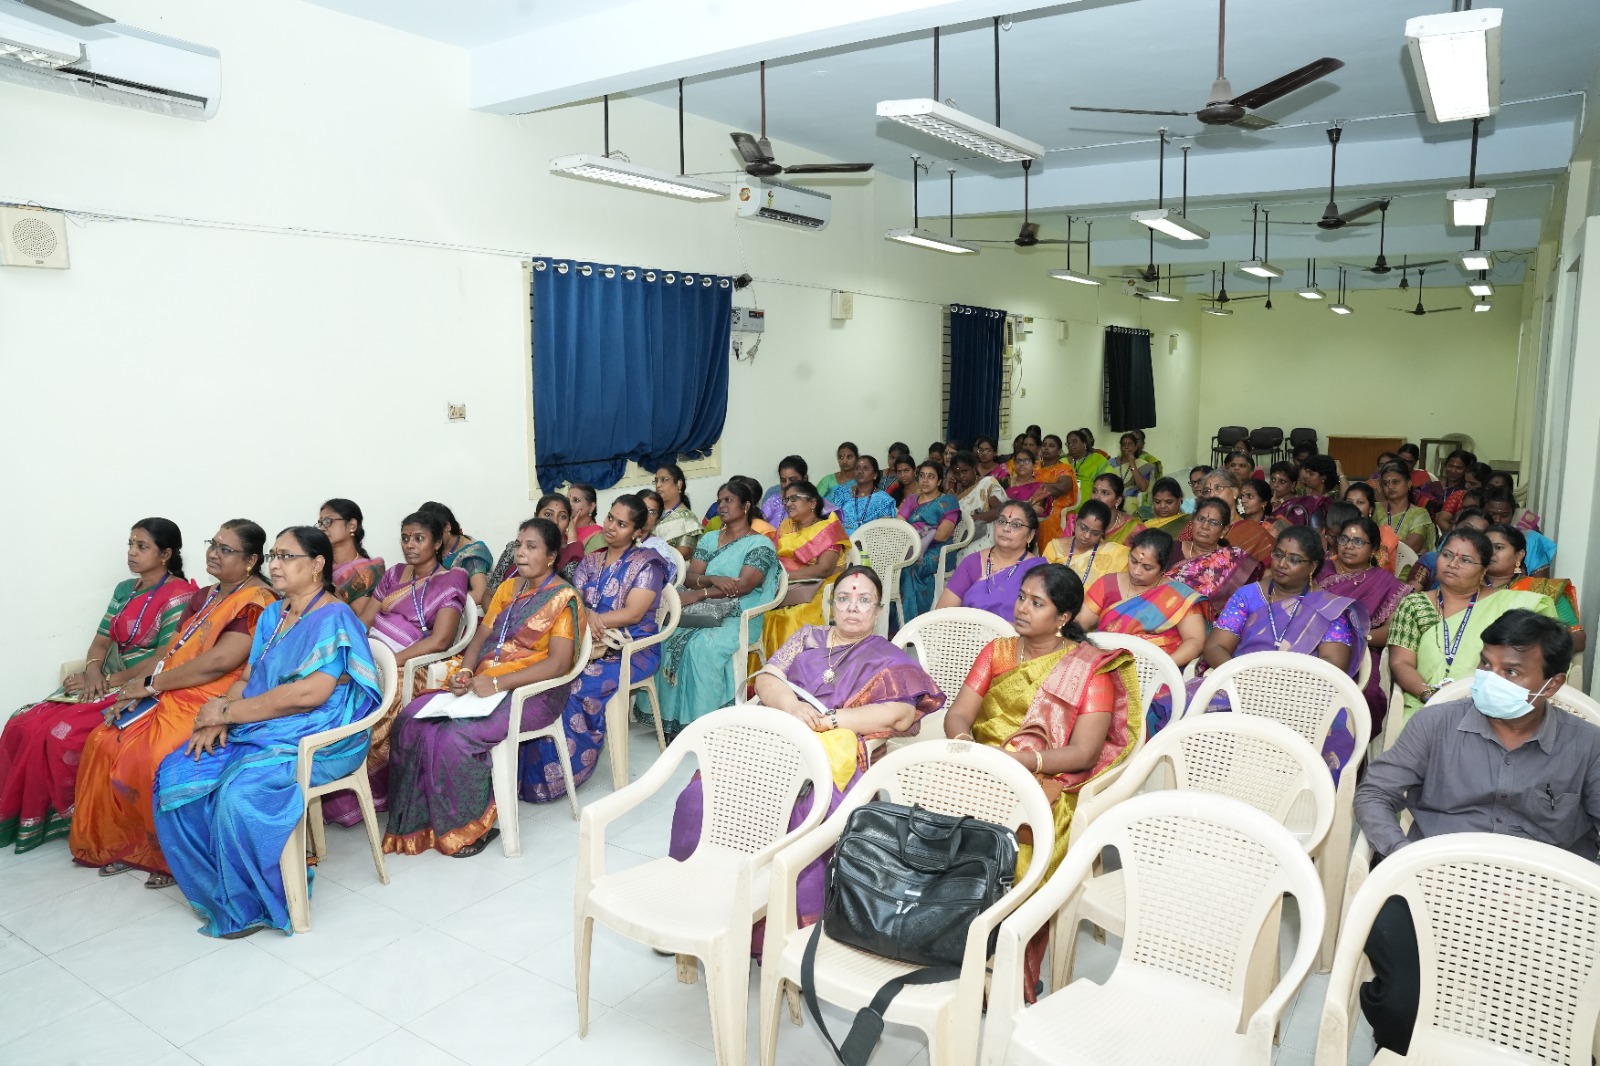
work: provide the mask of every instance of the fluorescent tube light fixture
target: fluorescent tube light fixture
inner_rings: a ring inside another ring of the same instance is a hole
[[[1243,261],[1237,266],[1240,271],[1257,277],[1279,279],[1283,278],[1283,270],[1264,260]]]
[[[1307,300],[1320,300],[1325,299],[1325,295],[1322,290],[1309,285],[1300,289],[1296,290],[1296,295]]]
[[[1476,313],[1482,313],[1490,311],[1492,306],[1488,300],[1480,300],[1473,305],[1473,311]]]
[[[577,154],[552,159],[550,165],[552,173],[638,189],[696,201],[719,199],[730,194],[729,186],[684,175],[672,175],[665,172],[612,158],[587,154]]]
[[[1131,220],[1142,224],[1153,230],[1181,240],[1189,241],[1209,239],[1209,231],[1205,230],[1171,209],[1161,208],[1134,212],[1130,216]]]
[[[881,101],[877,104],[876,113],[878,117],[892,120],[1001,162],[1016,162],[1042,159],[1046,153],[1043,146],[932,99],[914,99]]]
[[[1500,38],[1503,10],[1487,8],[1409,18],[1405,26],[1406,41],[1429,121],[1436,123],[1486,117],[1495,113],[1500,107]]]
[[[1349,305],[1342,303],[1329,304],[1329,310],[1338,315],[1348,315],[1353,313],[1353,309]]]
[[[1205,308],[1203,313],[1220,317],[1231,316],[1235,313],[1231,309],[1223,308]]]
[[[1141,292],[1144,299],[1166,303],[1176,303],[1180,302],[1180,297],[1166,293],[1155,291]]]
[[[1100,286],[1104,284],[1103,279],[1092,275],[1068,269],[1058,269],[1049,271],[1049,276],[1058,280],[1076,283],[1081,285]]]
[[[81,50],[71,53],[58,52],[51,49],[36,47],[0,38],[0,60],[9,60],[27,66],[43,69],[57,69],[77,62],[84,57]]]
[[[1459,253],[1459,262],[1462,269],[1469,272],[1488,271],[1492,266],[1492,253],[1476,250]]]
[[[975,245],[957,240],[924,228],[902,228],[889,230],[885,234],[885,239],[931,250],[953,254],[972,254],[979,250]]]
[[[1446,197],[1451,209],[1452,225],[1458,227],[1479,227],[1487,224],[1495,195],[1494,188],[1466,188],[1447,191]]]
[[[1467,288],[1472,295],[1481,299],[1487,298],[1493,296],[1493,287],[1491,283],[1483,279],[1469,281]]]

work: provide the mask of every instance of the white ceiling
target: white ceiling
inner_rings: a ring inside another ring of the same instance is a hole
[[[1428,125],[1404,48],[1405,19],[1448,9],[1451,0],[1233,0],[1228,9],[1227,74],[1240,93],[1323,55],[1341,58],[1343,69],[1261,110],[1280,124],[1258,132],[1202,126],[1196,119],[1075,113],[1067,105],[1186,109],[1204,106],[1215,70],[1217,5],[1211,0],[1073,0],[1009,19],[1000,34],[1003,125],[1049,149],[1030,178],[1033,218],[1061,237],[1066,213],[1100,218],[1095,231],[1096,264],[1146,262],[1144,231],[1125,219],[1129,207],[1153,205],[1156,192],[1156,128],[1170,125],[1166,192],[1170,206],[1179,197],[1179,145],[1190,144],[1190,216],[1215,234],[1199,247],[1157,240],[1156,260],[1201,263],[1248,255],[1250,201],[1276,203],[1278,220],[1317,218],[1327,197],[1329,122],[1346,124],[1339,155],[1339,203],[1347,208],[1373,195],[1393,195],[1385,249],[1395,259],[1469,247],[1472,234],[1445,227],[1442,190],[1466,184],[1471,124]],[[620,88],[673,108],[677,90],[661,76],[686,77],[686,109],[737,131],[759,129],[758,80],[753,63],[727,68],[729,54],[760,55],[748,40],[724,48],[732,19],[759,38],[759,18],[779,18],[783,11],[690,0],[587,0],[582,6],[541,0],[311,0],[324,6],[473,50],[474,100],[487,110],[501,109],[478,89],[495,83],[509,62],[527,69],[609,63],[654,81]],[[1022,201],[1020,168],[945,154],[946,144],[875,116],[877,100],[932,95],[932,32],[919,31],[796,53],[800,39],[769,26],[768,132],[817,159],[872,161],[895,177],[909,177],[913,151],[933,166],[921,199],[926,214],[947,211],[945,167],[956,166],[958,231],[998,235],[1015,228]],[[1566,167],[1582,116],[1582,91],[1596,75],[1600,6],[1596,0],[1494,0],[1504,13],[1502,111],[1482,125],[1479,181],[1501,188],[1485,246],[1532,248],[1552,200],[1553,179]],[[887,0],[869,6],[932,25],[942,16],[968,18],[942,30],[939,96],[988,121],[994,118],[994,34],[989,20],[971,21],[980,0]],[[1274,225],[1273,259],[1370,259],[1376,252],[1376,227],[1338,231]],[[624,31],[669,16],[677,41],[661,41],[659,63]],[[725,157],[690,160],[690,171],[722,174],[739,166],[730,141]],[[848,29],[849,4],[812,0],[789,14],[822,10]],[[830,181],[834,195],[850,195],[851,181]],[[593,86],[573,75],[573,94]],[[1042,247],[1019,255],[1060,255]],[[689,54],[705,38],[699,63]]]

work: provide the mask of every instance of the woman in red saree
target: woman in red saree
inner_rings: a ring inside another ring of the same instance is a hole
[[[125,685],[119,700],[106,710],[106,722],[88,734],[79,766],[77,794],[69,841],[75,862],[100,868],[104,877],[135,867],[148,872],[147,888],[165,888],[174,883],[157,839],[152,799],[155,776],[162,759],[185,745],[192,735],[197,712],[208,700],[221,696],[238,679],[248,658],[258,617],[277,598],[260,571],[266,533],[254,522],[238,518],[224,523],[206,547],[206,570],[218,583],[189,600],[174,641],[146,675]],[[116,715],[133,713],[148,700],[154,703],[149,711],[119,727]]]
[[[1065,855],[1070,825],[1081,786],[1125,760],[1137,740],[1143,721],[1128,712],[1138,701],[1138,679],[1131,654],[1096,647],[1074,621],[1083,604],[1083,587],[1076,573],[1062,564],[1047,564],[1031,570],[1023,580],[1013,619],[1018,637],[996,639],[982,650],[946,717],[945,732],[948,739],[972,741],[999,748],[1035,775],[1053,808],[1055,838],[1046,873],[1053,872]],[[1032,998],[1048,938],[1047,927],[1029,942],[1025,955],[1025,986]],[[1019,876],[1034,859],[1031,842],[1024,842],[1019,853]]]
[[[1200,607],[1200,593],[1181,582],[1163,577],[1176,551],[1175,541],[1164,531],[1146,529],[1132,539],[1127,570],[1100,578],[1089,586],[1076,621],[1086,630],[1140,636],[1170,656],[1181,669],[1200,655],[1206,639],[1206,623]]]
[[[72,816],[79,758],[89,732],[103,721],[103,712],[115,702],[117,688],[146,674],[145,664],[175,635],[182,612],[196,588],[183,575],[181,555],[182,537],[177,525],[163,518],[148,518],[134,525],[128,539],[127,566],[136,576],[117,585],[88,652],[83,670],[68,677],[61,687],[45,701],[15,713],[0,732],[0,848],[14,843],[18,853],[29,851],[47,840],[67,835]]]

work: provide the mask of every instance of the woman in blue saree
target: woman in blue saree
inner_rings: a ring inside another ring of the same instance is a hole
[[[261,612],[245,672],[227,693],[200,707],[189,744],[161,761],[153,800],[158,838],[178,885],[204,922],[201,933],[232,940],[268,928],[292,931],[278,860],[305,808],[296,779],[296,753],[301,737],[346,725],[369,714],[381,700],[380,685],[363,626],[353,611],[332,593],[333,551],[325,535],[315,527],[301,526],[282,531],[267,556],[271,584],[284,598]],[[363,731],[329,746],[315,756],[310,780],[317,784],[347,775],[363,766],[369,739]]]
[[[956,497],[943,491],[944,469],[938,462],[924,461],[916,470],[916,491],[907,495],[899,510],[899,517],[911,524],[922,540],[922,552],[918,560],[902,571],[900,583],[901,603],[899,624],[903,624],[932,608],[940,547],[950,539],[961,516],[960,503]]]
[[[697,545],[681,595],[683,608],[678,631],[662,644],[662,684],[658,684],[665,732],[670,736],[705,713],[730,704],[736,698],[733,657],[739,643],[738,626],[742,612],[773,599],[781,566],[772,542],[751,530],[749,519],[759,502],[745,484],[732,480],[718,490],[718,504],[723,526],[715,533],[705,535]],[[761,647],[762,619],[758,614],[750,624],[748,636],[753,648]]]
[[[606,548],[587,554],[574,572],[572,582],[587,609],[587,624],[593,638],[591,659],[567,695],[563,718],[575,786],[592,774],[605,741],[605,706],[619,684],[621,659],[614,644],[648,637],[657,632],[656,613],[658,596],[669,581],[666,562],[657,551],[638,542],[647,527],[647,506],[638,495],[624,495],[613,501],[602,528]],[[550,802],[564,798],[567,792],[553,740],[541,739],[522,746],[519,795],[529,802]],[[633,655],[631,668],[634,681],[650,677],[658,665],[660,644]],[[626,735],[613,742],[627,744]]]

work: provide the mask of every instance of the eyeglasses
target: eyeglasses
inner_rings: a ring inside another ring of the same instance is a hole
[[[318,518],[315,523],[316,527],[324,531],[328,530],[331,526],[340,521],[345,520],[335,517],[333,518]]]
[[[1292,566],[1300,566],[1310,561],[1305,557],[1297,555],[1291,555],[1278,550],[1271,551],[1271,559],[1275,562],[1286,562]]]
[[[208,540],[204,542],[207,554],[215,552],[225,557],[247,554],[242,550],[228,546],[214,540]]]
[[[265,554],[264,559],[269,564],[277,562],[286,562],[293,559],[309,559],[310,555],[303,553],[273,552],[269,552]]]
[[[865,610],[870,610],[876,607],[878,602],[873,596],[867,595],[856,596],[836,595],[833,601],[836,607],[858,607]]]
[[[998,527],[1013,530],[1020,530],[1028,527],[1028,522],[1020,520],[999,518],[995,521],[994,525]]]
[[[1341,546],[1370,546],[1371,542],[1363,538],[1346,536],[1341,535],[1336,538],[1336,543]]]
[[[1196,525],[1219,528],[1225,525],[1222,520],[1211,516],[1197,514],[1191,518],[1191,523]]]
[[[807,498],[797,494],[791,494],[783,497],[782,502],[786,505],[793,504],[801,500]]]
[[[1080,536],[1087,541],[1092,541],[1100,539],[1104,534],[1103,530],[1092,527],[1079,523],[1075,529],[1076,534]]]
[[[648,515],[654,517],[659,516],[661,512],[660,509],[647,507],[646,510]]]
[[[1464,555],[1448,550],[1440,550],[1437,556],[1438,562],[1457,562],[1470,567],[1483,565],[1480,561],[1470,556]]]

